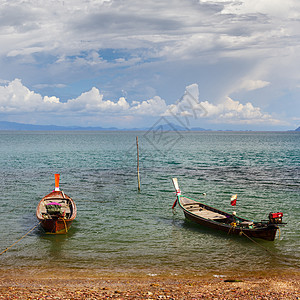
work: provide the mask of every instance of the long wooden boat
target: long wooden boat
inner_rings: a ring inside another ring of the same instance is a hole
[[[178,203],[184,214],[187,219],[203,226],[225,232],[228,234],[239,235],[243,235],[249,238],[258,238],[270,241],[275,240],[276,233],[279,228],[278,224],[282,224],[282,213],[270,213],[268,221],[255,222],[239,217],[234,213],[231,214],[212,207],[182,195],[179,187],[177,178],[172,178],[176,193],[176,200],[174,203],[172,209]]]
[[[76,217],[77,211],[75,203],[72,198],[67,195],[59,189],[59,174],[55,174],[55,190],[50,193],[41,199],[37,207],[36,212],[36,216],[45,232],[51,234],[64,234],[68,232],[71,225],[73,221]]]

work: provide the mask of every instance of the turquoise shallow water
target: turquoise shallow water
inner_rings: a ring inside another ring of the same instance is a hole
[[[217,274],[239,270],[270,272],[280,270],[293,271],[299,269],[299,256],[300,147],[300,134],[295,132],[276,133],[272,132],[122,132],[9,132],[1,131],[0,136],[0,168],[1,190],[0,205],[1,251],[17,240],[37,223],[35,212],[38,201],[54,188],[54,173],[61,173],[60,188],[76,201],[78,212],[77,218],[67,236],[46,236],[39,227],[0,257],[0,269],[45,268],[67,268],[119,272],[144,272],[148,274],[173,273],[187,273],[204,274],[210,272]],[[273,255],[244,237],[234,237],[203,229],[185,221],[182,211],[177,208],[177,214],[173,215],[171,207],[175,199],[171,177],[177,177],[184,194],[226,211],[232,211],[230,195],[238,193],[238,200],[235,209],[240,216],[255,220],[267,219],[269,212],[283,211],[286,225],[274,242],[256,240],[259,244],[275,254]],[[135,137],[139,135],[140,156],[141,193],[137,192]]]

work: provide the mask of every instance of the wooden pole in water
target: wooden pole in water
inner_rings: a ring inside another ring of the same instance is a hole
[[[138,140],[138,136],[136,136],[137,152],[137,169],[138,185],[138,190],[140,193],[140,182],[139,167],[139,153]]]

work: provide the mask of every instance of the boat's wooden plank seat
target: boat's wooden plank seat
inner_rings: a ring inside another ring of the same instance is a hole
[[[226,219],[226,216],[221,214],[217,212],[212,211],[205,209],[201,206],[201,204],[187,198],[182,198],[182,204],[185,208],[186,209],[194,214],[207,219],[215,220]]]
[[[186,207],[184,208],[190,211],[197,211],[201,210],[201,207],[198,205],[187,205],[183,206]]]
[[[201,205],[199,203],[193,202],[181,202],[183,206],[187,207],[188,206],[193,206],[198,207]]]
[[[193,211],[193,213],[199,216],[204,218],[213,220],[222,219],[226,219],[226,216],[223,215],[216,212],[211,211],[207,210],[200,210],[199,212],[199,210],[196,212]]]
[[[180,201],[185,204],[186,203],[198,203],[198,202],[194,200],[187,197],[181,196],[180,197]]]

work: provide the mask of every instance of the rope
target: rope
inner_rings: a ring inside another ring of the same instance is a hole
[[[62,219],[64,223],[66,233],[68,233],[68,231],[66,223],[64,218],[63,217],[59,218]]]
[[[284,262],[294,267],[296,266],[300,266],[298,263],[292,263],[286,258],[281,257],[278,255],[274,253],[258,243],[247,235],[242,231],[240,232],[247,237],[247,238],[253,242],[258,245],[272,255],[276,257],[282,261],[286,261]]]
[[[232,229],[232,233],[233,233],[236,227],[236,223],[232,223],[230,224],[231,226],[228,232],[228,236],[231,232]]]
[[[258,245],[272,255],[278,256],[272,252],[265,247],[260,244],[251,238],[241,230],[241,231],[240,233],[247,237],[247,238],[253,242]]]
[[[11,248],[25,237],[37,227],[41,222],[40,222],[37,224],[32,228],[24,235],[14,243],[10,246],[0,253],[0,255],[1,255]]]

